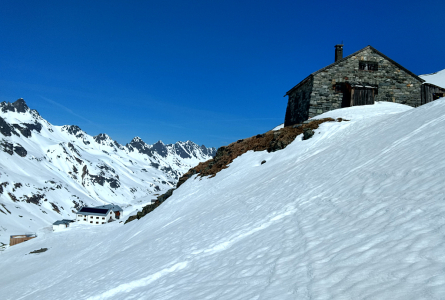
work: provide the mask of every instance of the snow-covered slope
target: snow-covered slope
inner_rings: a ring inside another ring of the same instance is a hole
[[[74,213],[82,204],[101,205],[105,203],[115,203],[134,211],[136,203],[146,204],[154,194],[161,193],[175,185],[179,177],[191,167],[212,157],[216,150],[197,145],[190,141],[167,145],[160,141],[150,146],[137,137],[124,147],[105,134],[100,134],[94,137],[87,134],[76,126],[54,126],[42,118],[37,111],[29,109],[22,98],[13,103],[0,102],[0,242],[7,243],[10,234],[20,234],[40,228],[62,218],[73,218]]]
[[[213,178],[191,178],[178,188],[168,200],[146,217],[125,225],[117,223],[94,227],[76,225],[63,232],[40,231],[38,238],[9,248],[0,255],[0,295],[5,299],[278,299],[445,299],[445,293],[445,159],[445,100],[438,100],[415,109],[398,104],[386,103],[335,110],[318,117],[342,117],[351,121],[323,123],[311,139],[303,141],[299,137],[284,150],[273,152],[249,152],[235,159],[228,169],[224,169]],[[49,248],[40,254],[28,254],[40,248]]]
[[[435,73],[429,74],[420,75],[419,77],[425,80],[427,82],[425,83],[430,83],[436,85],[440,87],[445,88],[445,70],[442,70]]]

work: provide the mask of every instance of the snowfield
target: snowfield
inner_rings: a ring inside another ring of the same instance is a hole
[[[76,224],[66,231],[54,233],[47,228],[40,230],[38,238],[9,248],[0,255],[0,294],[2,299],[278,299],[416,299],[445,299],[445,129],[445,100],[441,99],[415,109],[400,104],[386,103],[335,110],[318,117],[341,117],[351,121],[322,123],[312,139],[304,141],[299,137],[285,149],[272,153],[251,151],[235,159],[231,165],[212,178],[191,178],[157,209],[142,219],[124,225],[116,223],[93,227]],[[49,248],[45,253],[28,254],[41,248]]]

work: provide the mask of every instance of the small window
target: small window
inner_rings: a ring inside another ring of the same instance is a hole
[[[90,223],[93,223],[93,221],[90,221]]]
[[[99,222],[96,222],[96,224],[99,224]]]
[[[102,222],[102,224],[105,224],[105,222]]]
[[[344,85],[344,83],[337,83],[333,85],[333,89],[335,93],[343,93]]]
[[[87,221],[87,219],[84,219],[84,221]]]
[[[105,220],[105,217],[102,217],[103,220]]]
[[[359,68],[360,70],[371,71],[377,71],[378,69],[378,64],[377,62],[369,61],[360,61],[359,64]]]
[[[96,219],[99,219],[99,217],[96,217]]]

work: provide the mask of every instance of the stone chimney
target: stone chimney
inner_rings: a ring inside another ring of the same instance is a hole
[[[336,45],[335,46],[335,62],[336,62],[341,59],[343,58],[343,44],[338,44]]]

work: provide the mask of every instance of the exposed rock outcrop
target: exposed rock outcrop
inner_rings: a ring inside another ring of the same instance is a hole
[[[164,202],[166,199],[170,197],[175,189],[171,189],[162,195],[157,197],[157,200],[153,203],[150,204],[143,207],[142,211],[139,212],[135,215],[129,217],[124,224],[125,224],[132,221],[136,219],[138,219],[138,220],[146,215],[151,212]]]

